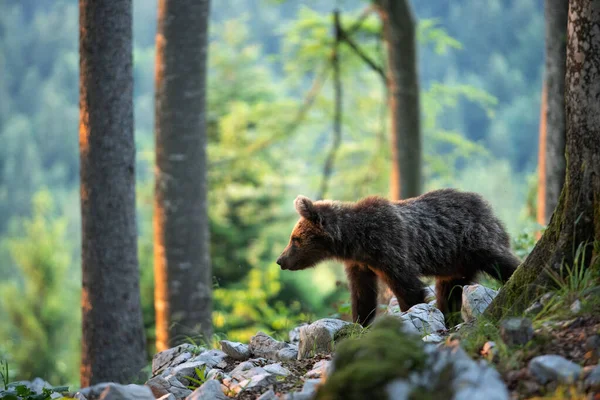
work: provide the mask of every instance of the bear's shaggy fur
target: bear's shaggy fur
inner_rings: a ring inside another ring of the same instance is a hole
[[[442,189],[429,192],[417,197],[394,202],[380,197],[367,197],[355,203],[345,203],[337,201],[314,201],[299,195],[294,202],[300,218],[293,230],[289,243],[276,262],[285,270],[299,270],[308,268],[328,259],[337,259],[345,264],[351,295],[353,320],[365,326],[370,324],[375,315],[377,303],[377,277],[381,278],[396,296],[402,311],[426,300],[421,276],[436,276],[437,307],[447,316],[460,310],[462,286],[473,282],[478,272],[485,272],[504,283],[508,280],[520,262],[510,249],[509,237],[502,223],[494,214],[489,204],[479,194],[449,189]]]

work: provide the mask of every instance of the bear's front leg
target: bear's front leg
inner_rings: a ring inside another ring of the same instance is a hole
[[[346,263],[346,271],[349,283],[349,287],[351,295],[353,322],[358,323],[365,327],[371,323],[376,314],[377,304],[377,291],[378,293],[377,277],[372,271],[365,266],[355,263]]]

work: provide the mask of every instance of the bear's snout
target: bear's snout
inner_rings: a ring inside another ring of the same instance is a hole
[[[284,264],[284,258],[282,254],[281,257],[280,255],[276,261],[276,263],[280,266],[282,270],[285,270],[286,268]]]

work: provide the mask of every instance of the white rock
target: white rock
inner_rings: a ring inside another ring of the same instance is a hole
[[[217,368],[213,368],[206,373],[206,379],[215,379],[220,380],[228,376],[227,375],[223,370]]]
[[[276,382],[276,376],[268,373],[263,374],[255,375],[248,379],[242,381],[236,384],[231,385],[230,388],[233,392],[237,394],[244,390],[268,386]]]
[[[406,332],[418,334],[423,336],[442,331],[446,329],[444,316],[440,310],[435,307],[428,304],[422,303],[411,307],[408,311],[394,314],[395,313],[389,313],[392,315],[400,318],[404,323],[403,328]]]
[[[295,345],[287,345],[287,346],[281,349],[277,352],[277,360],[287,361],[296,360],[298,355],[298,347]]]
[[[233,342],[225,340],[220,340],[222,351],[232,358],[236,360],[244,361],[250,358],[251,353],[250,352],[249,346],[238,342]]]
[[[309,325],[306,323],[302,323],[302,324],[296,327],[289,331],[289,340],[291,344],[295,344],[296,346],[299,342],[300,338],[300,328]]]
[[[291,374],[291,372],[286,368],[281,365],[281,363],[276,363],[272,364],[266,365],[263,368],[265,371],[271,374],[279,376],[287,376]]]
[[[600,365],[598,365],[590,372],[584,382],[584,385],[587,390],[598,391],[600,391]]]
[[[231,378],[239,382],[250,379],[254,376],[259,375],[263,375],[269,373],[262,367],[258,366],[250,369],[245,370],[241,371],[235,371],[237,372],[232,371],[230,374]]]
[[[195,346],[186,343],[170,349],[165,350],[154,355],[152,362],[152,375],[154,376],[161,372],[163,369],[181,364],[189,360],[192,356],[193,352],[196,348]]]
[[[466,285],[463,287],[462,298],[462,303],[461,314],[464,321],[469,321],[476,318],[483,313],[495,297],[497,295],[497,291],[478,284],[473,285]]]
[[[580,366],[558,355],[544,355],[542,356],[538,356],[530,360],[528,367],[530,373],[539,383],[544,384],[551,381],[556,381],[563,384],[567,384],[572,383],[578,379],[581,373],[582,369]]]
[[[333,349],[333,342],[334,336],[343,326],[350,324],[349,322],[331,318],[325,318],[316,321],[308,326],[301,327],[300,332],[300,340],[298,348],[298,354],[297,359],[299,360],[307,358],[319,353],[330,353]]]
[[[404,380],[395,380],[387,384],[385,390],[389,399],[398,400],[408,400],[411,393],[413,389],[413,385],[412,385]]]
[[[526,318],[512,317],[501,321],[500,326],[500,335],[503,341],[508,345],[523,345],[530,341],[533,337],[534,332],[531,319]]]
[[[186,397],[193,392],[190,390],[174,376],[170,375],[162,376],[164,375],[159,375],[149,380],[144,384],[150,388],[155,398],[161,397],[171,392],[177,399],[181,399]]]
[[[169,393],[157,399],[158,400],[176,400],[176,397],[171,393]]]
[[[580,300],[576,300],[571,304],[570,309],[570,311],[575,314],[580,312],[582,306]]]
[[[185,385],[190,385],[191,383],[188,377],[198,379],[199,377],[197,376],[196,369],[198,369],[202,372],[206,373],[209,368],[204,361],[191,361],[179,365],[173,368],[170,374],[175,377],[178,381]]]
[[[221,385],[217,380],[207,380],[203,385],[198,388],[185,399],[188,400],[227,400],[228,398],[223,392]]]
[[[433,343],[439,343],[443,341],[444,340],[442,336],[434,333],[435,334],[430,334],[423,337],[422,339],[424,342]]]
[[[318,386],[322,384],[322,380],[320,379],[306,379],[302,389],[303,394],[304,393],[315,393],[318,387]]]
[[[259,331],[256,335],[251,337],[249,348],[252,354],[259,357],[263,357],[272,360],[290,360],[284,357],[289,357],[294,354],[295,346],[282,342],[276,340],[265,333]]]
[[[149,387],[142,385],[138,385],[132,384],[124,385],[113,383],[99,383],[99,384],[86,388],[81,389],[77,394],[80,394],[89,400],[154,400],[155,398]]]
[[[209,368],[219,367],[220,368],[224,368],[228,365],[224,360],[227,356],[227,354],[220,350],[208,350],[203,352],[199,355],[191,359],[190,362],[201,362],[205,364]]]
[[[305,378],[314,379],[318,379],[327,376],[331,365],[331,360],[320,360],[313,365],[313,368],[304,375]]]

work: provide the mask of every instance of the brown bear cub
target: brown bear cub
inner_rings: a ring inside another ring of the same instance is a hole
[[[276,262],[285,270],[303,270],[328,259],[337,259],[345,264],[351,295],[353,320],[365,326],[370,324],[375,316],[377,303],[377,277],[381,278],[397,297],[401,310],[405,311],[414,305],[425,301],[425,294],[421,276],[436,276],[437,306],[447,317],[461,309],[462,286],[473,282],[478,272],[485,272],[505,284],[521,262],[510,250],[509,237],[502,223],[494,214],[489,204],[479,194],[440,188],[417,197],[394,202],[380,197],[367,197],[355,203],[345,203],[337,201],[314,201],[299,195],[295,201],[295,208],[301,217],[292,231],[290,242]]]

